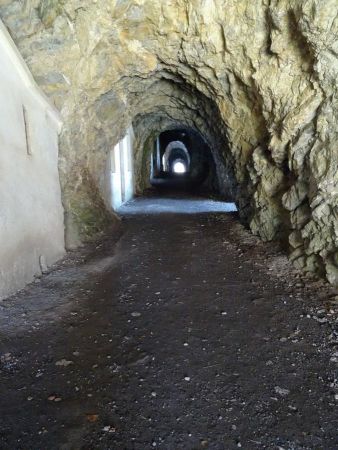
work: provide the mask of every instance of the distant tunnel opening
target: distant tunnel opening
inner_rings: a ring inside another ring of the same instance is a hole
[[[161,132],[153,143],[153,149],[150,156],[150,185],[160,189],[176,189],[189,191],[193,190],[205,193],[217,193],[217,177],[212,154],[209,147],[200,134],[193,130],[181,128]]]

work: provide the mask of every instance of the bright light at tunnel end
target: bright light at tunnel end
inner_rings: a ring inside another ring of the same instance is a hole
[[[177,174],[182,174],[186,173],[186,168],[185,164],[179,161],[178,161],[173,164],[173,172]]]

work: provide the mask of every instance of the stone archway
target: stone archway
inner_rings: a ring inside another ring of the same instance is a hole
[[[164,152],[162,159],[163,170],[166,172],[170,172],[170,158],[174,150],[179,149],[183,159],[186,165],[186,170],[189,171],[190,165],[190,156],[188,151],[186,147],[182,142],[178,141],[174,141],[170,143],[169,143]]]

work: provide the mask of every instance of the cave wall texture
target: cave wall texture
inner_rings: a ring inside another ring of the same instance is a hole
[[[242,219],[264,240],[279,239],[288,245],[291,259],[297,267],[326,275],[330,282],[338,284],[338,97],[337,93],[338,59],[338,0],[25,0],[0,0],[0,14],[40,86],[62,113],[64,125],[60,143],[60,169],[69,245],[74,245],[103,226],[111,217],[104,207],[101,192],[105,183],[104,176],[108,151],[122,138],[128,126],[133,124],[135,133],[135,153],[137,185],[140,190],[144,184],[144,160],[152,139],[161,131],[175,127],[189,127],[201,133],[213,150],[222,192],[235,197]]]

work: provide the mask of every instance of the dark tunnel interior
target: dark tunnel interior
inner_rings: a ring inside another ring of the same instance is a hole
[[[160,190],[170,189],[191,192],[191,191],[210,194],[217,192],[217,179],[214,161],[209,147],[200,134],[190,129],[182,128],[180,129],[168,130],[159,134],[153,145],[153,150],[150,162],[151,166],[150,175],[150,184]]]

